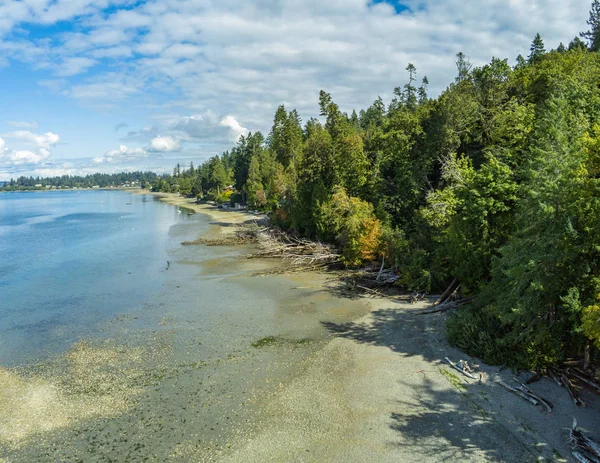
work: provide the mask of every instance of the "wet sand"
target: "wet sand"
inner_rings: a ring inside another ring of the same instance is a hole
[[[15,462],[48,461],[215,461],[226,453],[252,423],[261,403],[295,375],[302,360],[325,345],[330,335],[320,321],[342,322],[351,320],[369,311],[365,301],[345,301],[328,295],[324,275],[305,275],[301,279],[281,277],[258,278],[249,275],[256,270],[270,268],[274,262],[241,259],[248,247],[222,248],[178,245],[183,241],[196,238],[200,230],[212,232],[229,227],[208,224],[207,220],[199,220],[196,226],[188,221],[171,227],[169,250],[170,265],[162,289],[144,307],[133,309],[97,327],[96,334],[75,344],[65,353],[42,363],[14,368],[0,368],[0,460]],[[231,213],[226,217],[243,222],[243,214]]]
[[[589,435],[598,440],[599,404],[592,392],[581,391],[588,408],[576,408],[564,390],[544,378],[530,387],[555,405],[550,414],[507,392],[495,383],[500,378],[510,384],[512,372],[480,364],[477,370],[484,374],[481,382],[469,380],[443,363],[444,357],[477,361],[448,346],[444,332],[445,314],[417,315],[427,302],[412,305],[402,300],[344,297],[337,283],[326,275],[250,277],[249,273],[274,263],[239,259],[245,248],[210,248],[189,245],[171,250],[173,263],[163,292],[144,309],[124,314],[101,328],[105,337],[82,341],[52,363],[0,371],[0,404],[0,461],[79,461],[376,462],[502,462],[571,461],[567,432],[574,416]],[[165,200],[211,216],[211,234],[232,229],[230,225],[250,220],[247,213],[217,211],[171,195]],[[172,229],[174,240],[189,238],[190,229]]]

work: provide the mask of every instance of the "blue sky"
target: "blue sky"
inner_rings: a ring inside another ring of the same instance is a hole
[[[379,95],[388,100],[394,87],[406,83],[405,67],[410,62],[417,67],[419,77],[428,75],[431,93],[438,94],[455,76],[454,55],[461,50],[478,66],[494,57],[507,58],[512,64],[517,54],[527,55],[532,37],[540,31],[548,49],[569,41],[586,27],[590,0],[555,1],[477,0],[328,0],[146,0],[0,0],[0,181],[21,175],[81,174],[146,169],[169,172],[175,162],[199,162],[233,145],[239,136],[258,129],[267,133],[278,104],[298,109],[304,120],[318,113],[318,90],[329,91],[344,110],[366,107]]]

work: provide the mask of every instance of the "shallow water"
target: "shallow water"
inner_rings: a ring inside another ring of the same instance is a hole
[[[204,215],[178,214],[176,207],[120,192],[89,192],[77,213],[79,222],[69,223],[74,193],[52,193],[68,210],[52,207],[56,229],[75,236],[90,235],[94,249],[77,260],[75,249],[85,250],[83,238],[75,248],[68,239],[59,240],[66,246],[41,266],[50,269],[29,275],[25,264],[8,274],[13,284],[27,276],[29,284],[10,291],[15,302],[2,306],[12,323],[0,328],[0,335],[20,340],[20,349],[3,343],[0,369],[0,455],[11,461],[212,461],[228,451],[233,442],[243,439],[257,403],[263,403],[286,381],[298,373],[299,364],[328,338],[321,321],[346,322],[368,310],[364,302],[339,299],[322,287],[322,275],[253,277],[250,273],[279,263],[244,259],[249,247],[180,246],[181,241],[193,239],[209,230],[210,222]],[[59,291],[44,292],[41,280],[69,259],[78,261],[74,277],[51,277]],[[114,222],[131,207],[130,228]],[[61,301],[75,294],[81,298],[66,308]],[[11,222],[27,231],[28,217]],[[41,288],[38,295],[23,295],[24,288]],[[122,262],[115,262],[115,254],[129,256]],[[10,312],[18,303],[22,310]],[[95,214],[110,214],[98,220]],[[105,196],[100,207],[95,201]]]
[[[123,311],[138,307],[160,288],[163,281],[169,248],[177,244],[168,239],[169,228],[175,223],[199,222],[198,218],[178,213],[177,209],[154,200],[152,196],[130,194],[118,191],[60,191],[0,194],[0,365],[15,365],[38,359],[46,354],[62,351],[101,322]]]

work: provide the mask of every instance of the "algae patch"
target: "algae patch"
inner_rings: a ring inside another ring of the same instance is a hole
[[[280,338],[273,336],[269,336],[257,340],[251,343],[251,347],[258,348],[256,349],[262,348],[281,345],[303,346],[313,344],[314,340],[309,338],[305,338],[294,340],[288,340]]]
[[[114,417],[131,408],[142,389],[142,385],[147,382],[146,372],[141,366],[142,361],[154,355],[144,349],[121,346],[108,342],[93,346],[85,342],[78,342],[64,355],[47,364],[35,366],[28,369],[12,369],[0,368],[0,448],[18,448],[34,436],[73,426],[82,421],[90,419]]]
[[[260,348],[267,347],[280,344],[281,342],[280,340],[273,336],[269,336],[260,339],[251,343],[251,346],[255,348]]]

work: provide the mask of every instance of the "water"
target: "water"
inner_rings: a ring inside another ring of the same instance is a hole
[[[297,375],[306,359],[327,340],[328,333],[321,322],[344,323],[366,312],[365,302],[341,298],[324,286],[325,275],[312,275],[255,277],[254,272],[285,264],[274,260],[261,261],[244,258],[252,246],[184,246],[180,243],[216,231],[207,215],[187,215],[187,211],[155,200],[151,195],[141,196],[115,191],[0,193],[0,425],[0,461],[23,462],[42,461],[213,461],[228,451],[233,442],[246,442],[257,408],[280,389],[280,385]],[[276,340],[262,348],[255,345],[260,339]],[[215,222],[228,221],[228,213],[221,213]]]
[[[13,365],[38,359],[50,353],[59,352],[115,314],[139,307],[160,289],[165,275],[169,249],[179,245],[168,237],[170,227],[176,223],[198,222],[198,217],[190,217],[148,195],[134,195],[120,191],[57,191],[53,192],[26,192],[0,194],[0,365]]]

